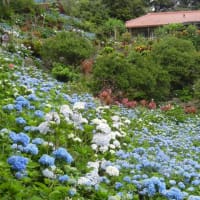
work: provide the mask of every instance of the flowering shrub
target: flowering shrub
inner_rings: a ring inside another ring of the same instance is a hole
[[[77,65],[81,63],[81,61],[91,56],[92,50],[92,46],[89,40],[88,40],[83,37],[82,37],[76,33],[70,32],[60,32],[56,34],[58,35],[49,38],[43,43],[41,51],[41,54],[46,64],[50,66],[55,62],[62,63],[60,64],[67,65]]]
[[[5,61],[8,55],[0,55],[0,63],[12,63],[16,66],[9,73],[9,79],[7,79],[8,91],[11,95],[1,94],[0,108],[0,164],[1,168],[0,177],[0,195],[2,199],[11,199],[15,197],[19,199],[72,199],[76,200],[87,199],[116,199],[120,200],[127,199],[147,199],[158,200],[162,199],[191,200],[200,199],[199,152],[199,124],[200,116],[196,109],[194,115],[187,115],[181,107],[168,105],[160,107],[153,101],[148,102],[144,100],[138,102],[125,98],[119,99],[119,106],[103,104],[88,93],[77,94],[72,92],[70,86],[57,81],[34,66],[22,67],[15,56]],[[99,95],[102,101],[109,97],[115,101],[111,90],[105,90]]]

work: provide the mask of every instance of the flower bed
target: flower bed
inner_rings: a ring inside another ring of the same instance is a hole
[[[148,109],[142,106],[130,109],[121,105],[105,106],[88,94],[80,94],[72,93],[70,86],[57,81],[34,66],[24,67],[22,58],[17,55],[2,54],[0,56],[1,95],[0,128],[0,164],[1,168],[0,177],[0,193],[1,199],[89,199],[109,200],[128,199],[144,200],[149,199],[173,199],[180,200],[184,199],[195,200],[200,199],[200,165],[199,161],[200,149],[200,138],[199,134],[200,128],[200,119],[198,114],[185,114],[183,110],[177,106],[164,112],[159,109]]]

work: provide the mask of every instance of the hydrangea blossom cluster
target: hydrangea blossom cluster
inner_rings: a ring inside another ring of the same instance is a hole
[[[29,143],[28,145],[24,147],[22,151],[26,153],[28,153],[33,155],[37,155],[39,151],[37,146],[36,145],[36,144]]]
[[[39,162],[40,163],[43,165],[49,166],[53,166],[55,161],[55,158],[50,156],[46,154],[44,154],[40,157]]]
[[[96,118],[92,120],[92,124],[94,124],[96,125],[96,129],[93,136],[92,143],[92,149],[96,151],[105,152],[111,149],[111,152],[114,151],[115,148],[119,148],[120,146],[120,145],[119,141],[115,138],[119,137],[123,137],[124,135],[118,131],[112,131],[110,127],[105,119],[100,119]]]
[[[26,134],[22,132],[18,134],[14,133],[16,132],[11,132],[9,136],[10,138],[14,143],[21,144],[24,146],[28,145],[30,141],[30,137]]]
[[[20,125],[25,125],[26,124],[26,120],[22,117],[18,117],[17,119],[16,117],[16,123]]]
[[[54,155],[56,159],[62,159],[66,161],[66,162],[70,164],[72,161],[73,163],[73,158],[68,152],[65,148],[59,147],[61,148],[59,148],[54,151],[53,150],[53,155]]]
[[[63,183],[68,181],[69,180],[69,176],[67,175],[61,175],[63,176],[59,176],[58,181],[59,179],[59,182]]]
[[[10,157],[9,157],[7,161],[8,163],[9,164],[10,164],[12,169],[18,171],[23,171],[25,170],[29,160],[27,160],[29,159],[22,156],[12,156]]]
[[[103,160],[95,162],[89,162],[87,166],[93,169],[84,176],[79,177],[78,184],[89,186],[94,186],[97,191],[101,183],[109,184],[111,179],[116,179],[116,184],[112,185],[115,189],[121,191],[115,195],[107,197],[109,200],[126,199],[134,199],[135,194],[127,191],[127,185],[137,187],[137,194],[154,198],[154,195],[158,195],[169,200],[175,199],[180,200],[188,198],[190,200],[198,200],[200,199],[197,195],[200,183],[200,179],[199,170],[200,170],[199,157],[200,149],[196,143],[200,139],[199,134],[199,120],[198,116],[195,120],[189,118],[184,123],[167,120],[157,111],[153,110],[149,113],[143,110],[138,109],[130,110],[121,106],[107,122],[103,118],[110,106],[100,106],[96,108],[92,97],[88,94],[80,96],[76,94],[68,95],[61,92],[61,84],[50,78],[46,80],[42,80],[42,73],[38,70],[33,70],[34,78],[28,75],[25,70],[15,72],[19,79],[16,85],[19,85],[32,94],[25,96],[20,96],[15,94],[16,98],[13,104],[5,105],[3,108],[6,112],[16,110],[20,112],[29,109],[33,116],[44,117],[45,121],[41,123],[38,127],[28,126],[24,126],[24,131],[29,132],[39,131],[44,134],[51,132],[50,127],[52,123],[59,125],[62,119],[60,113],[63,115],[67,123],[71,123],[76,128],[81,128],[83,123],[89,123],[94,126],[92,146],[96,153],[108,151],[112,152],[112,162]],[[47,145],[52,147],[53,151],[53,157],[49,155],[39,155],[40,159],[38,161],[43,169],[42,174],[46,177],[52,179],[57,179],[62,183],[66,183],[70,180],[68,175],[62,175],[57,172],[61,169],[56,170],[55,161],[63,160],[70,164],[73,160],[72,156],[63,148],[54,149],[54,143],[45,141],[41,138],[37,138],[30,140],[29,136],[24,133],[17,134],[11,131],[10,138],[14,143],[11,148],[22,151],[20,152],[35,155],[39,153],[37,145]],[[25,171],[28,159],[21,156],[11,156],[7,161],[16,172],[15,176],[20,179],[26,175]],[[54,108],[51,104],[51,90],[55,92],[56,96],[54,100],[61,97],[70,104],[56,107],[61,110],[59,114],[53,111],[45,115],[41,109],[45,107],[48,110]],[[121,144],[118,138],[126,136],[127,132],[129,136],[129,144],[125,143]],[[76,189],[72,188],[68,193],[72,198],[76,193]],[[25,125],[24,118],[19,118],[17,123]],[[134,119],[134,126],[129,128],[132,119]],[[121,149],[115,153],[116,149],[126,147],[127,151]],[[90,109],[96,109],[89,114],[86,112]],[[33,101],[41,101],[41,105],[37,107],[37,102]],[[75,141],[72,134],[68,139]],[[161,178],[153,177],[156,173]],[[45,99],[41,99],[45,91]],[[104,176],[99,175],[100,169]],[[122,190],[126,191],[126,197]],[[177,175],[176,180],[173,174]],[[124,170],[128,174],[123,174]],[[0,136],[5,135],[3,132]],[[96,115],[96,119],[92,118]],[[30,104],[35,104],[35,107]],[[134,146],[130,143],[133,142]]]

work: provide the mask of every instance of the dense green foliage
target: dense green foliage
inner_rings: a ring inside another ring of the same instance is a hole
[[[73,67],[69,66],[65,66],[59,63],[53,63],[52,73],[55,78],[60,81],[66,82],[70,81],[74,81],[78,78],[78,74],[74,72],[73,71]]]
[[[95,63],[93,72],[94,88],[98,88],[100,90],[104,88],[112,88],[113,91],[121,90],[127,96],[138,99],[145,98],[149,99],[153,98],[157,100],[162,100],[176,96],[186,95],[185,92],[192,96],[193,92],[193,86],[200,74],[199,55],[193,43],[193,41],[188,38],[187,39],[179,38],[176,36],[172,36],[168,35],[164,36],[158,40],[148,42],[144,40],[139,41],[133,47],[128,50],[128,55],[126,48],[120,54],[116,53],[112,48],[105,47],[104,52],[108,52],[98,57]]]
[[[93,82],[94,92],[106,88],[111,88],[113,92],[121,91],[127,96],[133,99],[133,98],[137,99],[148,98],[148,99],[153,98],[161,100],[169,95],[169,89],[170,85],[169,83],[170,77],[167,72],[154,62],[152,58],[148,55],[142,56],[139,52],[131,51],[128,58],[121,54],[113,52],[106,54],[100,55],[97,59],[94,66],[93,72],[93,76],[94,84]]]
[[[172,93],[177,90],[181,90],[188,87],[191,88],[195,80],[199,77],[200,73],[199,57],[191,41],[180,39],[173,37],[166,38],[166,37],[160,41],[156,43],[152,46],[152,54],[155,61],[164,69],[169,73],[171,81],[171,91]]]
[[[55,37],[51,37],[45,40],[43,46],[42,44],[41,54],[44,61],[48,66],[51,66],[53,62],[57,62],[61,63],[65,65],[75,65],[80,64],[81,61],[91,56],[93,50],[92,45],[89,40],[88,40],[77,34],[72,32],[58,32]]]
[[[199,32],[196,27],[191,25],[187,26],[180,24],[171,24],[158,29],[155,32],[156,39],[151,40],[139,37],[132,39],[130,33],[126,32],[124,21],[141,15],[152,9],[157,11],[176,10],[190,5],[193,8],[197,8],[198,4],[191,1],[179,1],[179,5],[172,0],[165,1],[161,0],[147,1],[149,0],[138,0],[108,1],[100,0],[60,1],[48,4],[48,12],[33,1],[27,3],[27,0],[19,0],[15,1],[0,1],[2,11],[0,15],[3,20],[8,19],[8,25],[17,24],[23,33],[23,37],[11,37],[12,39],[5,49],[11,52],[16,52],[20,49],[14,46],[21,43],[32,50],[32,55],[41,58],[46,67],[51,68],[51,72],[58,80],[67,82],[68,81],[84,82],[83,85],[89,85],[93,92],[97,94],[105,88],[110,88],[115,94],[122,93],[126,97],[137,99],[145,98],[150,99],[163,100],[177,96],[183,99],[190,99],[197,95],[199,68],[199,57],[200,41]],[[20,48],[22,56],[32,56],[26,49]],[[85,59],[90,59],[92,63],[83,65]],[[79,75],[80,71],[84,72],[84,76]],[[4,28],[0,28],[1,34],[4,32]],[[77,77],[85,77],[80,79]]]

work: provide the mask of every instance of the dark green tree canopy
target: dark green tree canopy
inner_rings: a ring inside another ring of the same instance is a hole
[[[145,13],[145,2],[142,0],[102,0],[104,4],[105,4],[109,11],[109,15],[114,18],[117,18],[121,20],[125,21],[132,18],[137,17]]]

